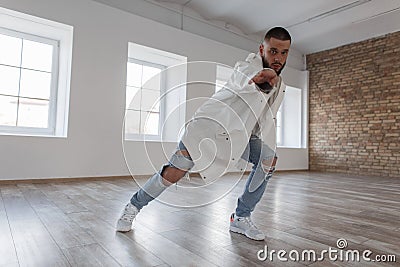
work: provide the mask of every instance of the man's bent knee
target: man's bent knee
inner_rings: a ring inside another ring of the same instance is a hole
[[[190,157],[190,156],[187,150],[177,150],[172,156],[169,162],[169,166],[165,166],[162,171],[161,175],[167,183],[175,183],[185,176],[188,171],[192,168],[194,164]]]
[[[186,172],[190,170],[194,165],[194,164],[187,150],[177,150],[172,156],[169,162],[171,166],[172,166],[180,170],[182,170]]]
[[[177,182],[182,178],[184,177],[187,171],[178,169],[172,166],[166,166],[161,173],[161,175],[166,182],[170,184],[166,184],[163,180],[164,184],[169,185]]]
[[[262,167],[264,172],[267,176],[266,177],[270,178],[275,171],[275,168],[277,160],[277,157],[275,156],[271,159],[265,160],[262,160]]]

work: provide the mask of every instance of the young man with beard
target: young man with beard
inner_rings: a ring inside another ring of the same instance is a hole
[[[265,236],[252,222],[250,215],[261,198],[266,188],[267,183],[274,171],[277,158],[274,151],[275,145],[267,141],[275,131],[274,123],[275,117],[284,96],[285,86],[281,79],[280,74],[286,63],[291,42],[291,37],[287,30],[281,27],[274,27],[267,32],[257,54],[250,54],[244,62],[238,62],[230,79],[224,87],[216,93],[197,110],[192,120],[186,125],[185,132],[175,152],[168,163],[163,166],[159,172],[154,174],[139,191],[135,193],[125,208],[117,224],[117,231],[126,232],[131,230],[133,220],[142,208],[159,195],[170,185],[180,180],[193,167],[197,168],[204,181],[216,179],[234,167],[243,170],[243,159],[253,164],[252,170],[247,180],[244,192],[238,199],[236,210],[230,217],[230,231],[242,234],[253,240],[264,240]],[[211,140],[213,144],[207,144],[204,140]]]

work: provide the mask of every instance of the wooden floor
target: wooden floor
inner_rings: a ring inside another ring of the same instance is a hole
[[[208,205],[195,208],[183,208],[170,206],[154,201],[138,215],[133,231],[125,234],[115,232],[114,225],[123,207],[137,187],[132,179],[113,179],[61,182],[1,184],[0,213],[0,266],[232,266],[400,266],[400,179],[380,177],[360,177],[308,172],[285,172],[276,174],[269,184],[266,193],[253,215],[253,220],[267,236],[266,241],[252,241],[240,235],[228,232],[228,219],[235,206],[237,197],[243,189],[244,179],[225,197]],[[327,256],[324,262],[298,261],[259,261],[256,253],[267,245],[269,250],[296,250],[300,253],[306,249],[319,252],[330,247],[336,248],[336,240],[343,237],[348,243],[347,249],[363,251],[369,248],[374,254],[396,255],[397,263],[331,261]],[[170,200],[179,199],[179,190],[172,188],[166,195]],[[193,202],[210,191],[198,189],[196,194],[190,196]],[[222,186],[228,179],[221,180]]]

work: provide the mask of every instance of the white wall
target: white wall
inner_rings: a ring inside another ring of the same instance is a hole
[[[128,42],[133,42],[189,57],[188,61],[201,60],[221,62],[232,66],[236,61],[245,58],[248,52],[189,33],[116,9],[88,0],[0,0],[0,6],[21,12],[74,26],[74,34],[68,138],[25,137],[21,136],[0,136],[0,179],[9,179],[106,176],[129,175],[124,159],[122,145],[122,124],[124,115],[127,49]],[[130,147],[136,151],[135,174],[148,174],[154,172],[145,156],[145,150],[140,142],[131,142]],[[164,161],[160,143],[150,143],[147,150],[157,166]],[[189,92],[187,98],[208,96],[208,92]],[[294,161],[289,157],[281,158],[282,163]],[[166,150],[171,151],[175,144],[171,143],[166,145]]]
[[[276,168],[278,169],[276,170],[304,170],[308,169],[308,149],[304,148],[278,148],[277,151],[278,159]]]

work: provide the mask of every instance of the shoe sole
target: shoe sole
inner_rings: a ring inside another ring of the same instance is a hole
[[[132,229],[127,230],[123,229],[116,229],[117,232],[126,233],[126,232],[130,232]]]
[[[233,226],[230,226],[230,231],[236,233],[244,235],[248,238],[256,241],[261,241],[265,240],[265,238],[261,239],[257,239],[249,236],[241,229]]]
[[[132,224],[128,226],[120,225],[119,226],[117,222],[116,231],[119,232],[123,233],[130,232],[132,230],[133,222],[132,223]]]

